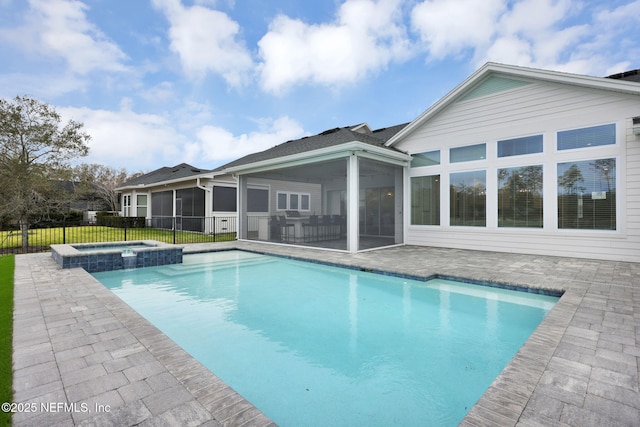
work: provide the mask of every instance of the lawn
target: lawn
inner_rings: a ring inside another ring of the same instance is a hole
[[[13,311],[13,292],[14,270],[14,255],[0,256],[0,403],[12,401],[12,343]],[[11,425],[11,413],[7,413],[0,411],[0,426],[7,426]]]
[[[228,233],[210,234],[152,228],[123,228],[100,226],[79,226],[75,227],[42,228],[29,230],[29,247],[38,250],[48,251],[50,244],[106,242],[140,240],[155,240],[167,243],[200,243],[226,241],[235,240],[235,233]],[[1,231],[0,236],[0,249],[15,248],[20,248],[22,244],[22,237],[20,231]]]

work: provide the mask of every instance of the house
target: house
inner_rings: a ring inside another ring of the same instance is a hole
[[[384,146],[386,142],[407,124],[372,131],[366,123],[357,125],[330,129],[319,134],[284,143],[262,152],[249,155],[218,168],[236,177],[238,184],[238,239],[244,239],[288,243],[343,250],[351,252],[402,243],[404,224],[404,186],[405,174],[411,157],[393,147]],[[262,199],[252,190],[258,187],[267,190],[268,198]],[[255,207],[261,199],[267,202],[257,215]]]
[[[637,71],[604,78],[600,78],[498,64],[487,63],[388,141],[387,146],[409,153],[413,159],[408,171],[405,244],[629,261],[640,261],[640,88]]]
[[[241,207],[251,199],[243,194],[242,186],[256,179],[278,179],[290,183],[290,188],[277,195],[277,210],[300,210],[307,219],[282,221],[280,225],[288,243],[332,247],[316,235],[333,239],[336,248],[352,252],[395,244],[404,244],[631,261],[640,260],[640,86],[637,72],[628,72],[606,78],[594,77],[491,63],[487,63],[409,124],[374,132],[366,126],[334,129],[304,142],[297,141],[246,157],[221,168],[239,178],[239,238],[264,240],[251,234],[251,218]],[[339,215],[343,229],[337,235],[330,225],[318,225],[315,216]],[[311,201],[302,208],[295,203],[303,197]],[[316,192],[301,189],[303,185],[316,185]],[[328,146],[319,143],[329,136],[334,142]],[[382,147],[373,141],[386,140]]]
[[[123,183],[117,190],[120,194],[121,202],[121,216],[144,217],[152,227],[211,233],[218,232],[235,232],[235,220],[230,222],[229,217],[235,217],[235,180],[230,176],[223,173],[217,174],[210,170],[200,169],[185,163],[170,167],[163,167]]]
[[[237,234],[239,239],[302,245],[356,252],[385,246],[405,244],[628,261],[640,260],[640,84],[637,70],[602,78],[492,63],[486,64],[410,123],[372,131],[366,123],[331,129],[319,134],[284,143],[258,153],[251,154],[210,171],[200,171],[188,165],[160,169],[123,185],[125,214],[138,213],[148,217],[185,215],[184,200],[192,200],[179,191],[191,189],[199,210],[188,210],[190,215],[214,215],[222,205],[228,215],[237,212]]]

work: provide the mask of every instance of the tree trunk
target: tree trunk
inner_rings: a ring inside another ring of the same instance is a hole
[[[29,236],[29,221],[23,219],[19,221],[22,239],[22,253],[28,253],[29,241],[28,242]]]

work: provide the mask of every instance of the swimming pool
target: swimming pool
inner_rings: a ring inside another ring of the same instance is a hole
[[[277,423],[281,425],[457,425],[557,301],[555,297],[511,291],[440,280],[425,282],[236,251],[184,256],[184,264],[93,274],[99,280]]]

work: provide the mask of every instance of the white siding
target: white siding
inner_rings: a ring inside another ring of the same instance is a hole
[[[442,165],[438,166],[410,169],[411,176],[441,174],[441,226],[407,226],[406,244],[552,255],[627,261],[640,261],[640,136],[633,135],[631,117],[640,116],[640,97],[610,91],[586,89],[573,86],[548,83],[535,83],[530,85],[451,104],[394,146],[411,154],[441,149]],[[557,229],[557,162],[594,159],[616,157],[617,179],[617,231],[561,230]],[[544,209],[545,223],[543,229],[510,229],[497,227],[497,192],[495,175],[498,168],[527,165],[541,163],[544,167]],[[481,228],[449,227],[448,175],[450,171],[487,169],[487,226]],[[556,147],[556,131],[597,125],[615,122],[617,129],[617,145],[557,152]],[[544,134],[544,154],[497,158],[496,141],[535,134]],[[448,148],[475,144],[487,142],[487,160],[448,164]]]
[[[303,183],[292,181],[286,181],[266,179],[251,177],[248,181],[249,185],[263,186],[270,188],[270,211],[269,215],[283,214],[285,212],[277,210],[277,192],[290,192],[310,195],[310,214],[321,213],[322,207],[322,194],[320,185],[311,183]]]

